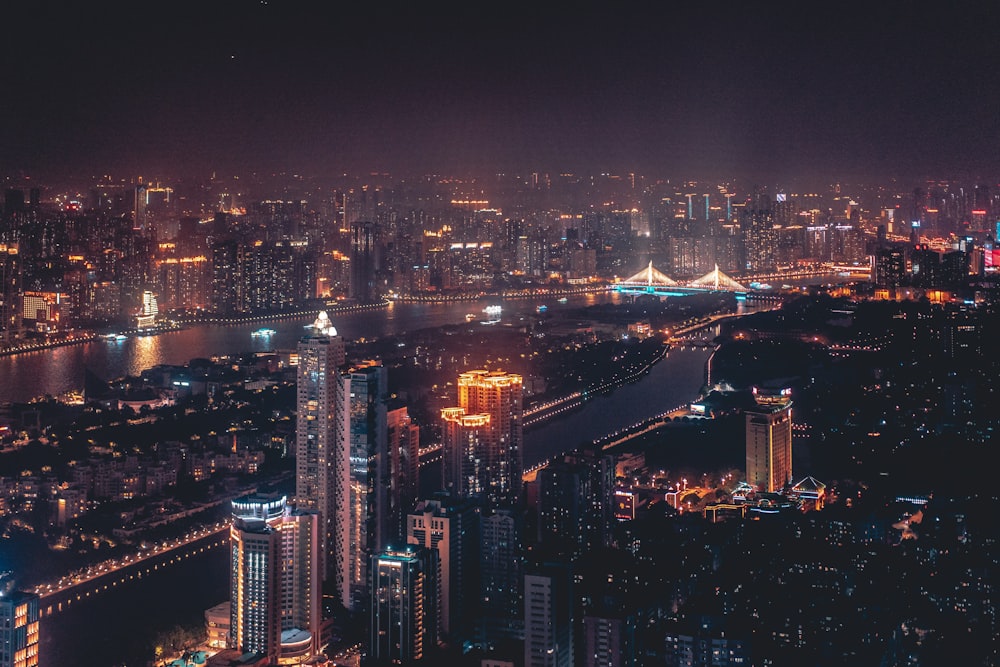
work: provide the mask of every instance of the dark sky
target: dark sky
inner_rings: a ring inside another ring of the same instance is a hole
[[[995,178],[1000,150],[1000,12],[993,3],[941,3],[677,2],[568,4],[511,2],[446,4],[204,0],[195,2],[84,3],[18,2],[2,14],[3,94],[0,100],[0,176],[98,175],[164,177],[235,171],[292,172],[310,175],[374,171],[430,173],[629,172],[670,178],[849,179],[883,180],[889,177]]]

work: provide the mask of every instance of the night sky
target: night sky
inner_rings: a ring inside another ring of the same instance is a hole
[[[268,3],[204,0],[198,3],[12,3],[2,13],[3,95],[0,101],[0,176],[177,177],[211,173],[258,171],[322,175],[344,173],[634,172],[665,178],[750,178],[780,182],[904,178],[996,178],[1000,148],[1000,12],[994,3],[891,3],[677,2],[573,4],[498,2],[460,5],[272,1]]]

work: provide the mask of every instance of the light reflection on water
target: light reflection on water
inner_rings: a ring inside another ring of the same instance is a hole
[[[315,315],[304,315],[296,318],[227,325],[202,325],[153,336],[132,336],[124,340],[104,340],[32,352],[0,358],[0,403],[25,401],[48,394],[53,396],[83,389],[85,368],[106,380],[136,375],[159,364],[186,364],[195,358],[231,355],[254,351],[293,350]],[[410,304],[391,303],[387,308],[351,313],[333,313],[331,318],[339,334],[350,340],[368,339],[422,329],[464,322],[467,312],[481,317],[484,306],[496,301],[490,298],[477,301]],[[571,296],[565,304],[554,299],[514,300],[504,302],[502,320],[509,321],[535,313],[537,305],[546,305],[549,313],[621,300],[617,292]],[[263,326],[274,328],[275,334],[255,339],[250,334]],[[740,302],[738,312],[742,314],[756,308]]]
[[[133,339],[133,348],[132,352],[128,357],[128,362],[127,375],[132,376],[138,376],[143,370],[151,368],[160,363],[162,356],[160,340],[161,336],[140,336]]]
[[[83,390],[85,368],[104,379],[113,379],[127,375],[136,376],[144,370],[160,364],[186,364],[195,358],[279,349],[294,349],[315,315],[304,315],[296,318],[228,325],[203,325],[153,336],[132,336],[125,340],[102,340],[0,358],[0,403],[26,401],[39,396]],[[333,313],[331,319],[341,335],[350,340],[376,337],[464,322],[466,313],[480,314],[489,299],[477,301],[415,304],[391,304],[388,308],[352,313]],[[570,297],[565,305],[553,300],[517,300],[504,303],[504,320],[535,312],[535,306],[545,303],[551,310],[577,307],[618,300],[616,293]],[[275,335],[254,339],[250,334],[263,326],[275,329]]]

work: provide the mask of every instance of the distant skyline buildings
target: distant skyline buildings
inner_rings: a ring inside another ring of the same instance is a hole
[[[815,192],[771,185],[685,180],[661,181],[630,171],[623,174],[496,174],[485,180],[436,175],[407,180],[384,174],[340,178],[335,186],[289,175],[189,183],[99,181],[74,194],[49,192],[37,186],[6,188],[0,213],[0,340],[9,347],[42,335],[65,335],[71,330],[133,327],[148,292],[158,301],[160,321],[284,313],[341,302],[378,303],[387,298],[421,299],[608,281],[630,275],[650,261],[672,278],[693,278],[718,268],[735,277],[765,277],[803,267],[860,267],[873,270],[881,296],[924,290],[953,293],[969,289],[969,279],[989,278],[1000,269],[996,235],[1000,219],[1000,188],[984,181],[923,181],[917,185],[834,182]]]

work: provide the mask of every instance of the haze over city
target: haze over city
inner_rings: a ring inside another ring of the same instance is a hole
[[[420,667],[713,667],[750,664],[777,667],[995,667],[1000,661],[995,463],[1000,385],[1000,86],[1000,11],[989,4],[858,3],[384,4],[214,0],[149,3],[67,3],[17,2],[0,13],[3,91],[0,120],[0,667]]]
[[[0,110],[0,173],[9,178],[124,177],[173,178],[255,171],[323,175],[356,172],[491,174],[501,172],[642,173],[652,178],[744,179],[793,187],[842,180],[970,179],[993,182],[1000,143],[1000,84],[995,76],[998,15],[989,3],[957,3],[931,10],[918,3],[628,3],[615,7],[595,4],[337,5],[309,2],[235,2],[141,4],[17,3],[6,9],[1,51],[6,67],[4,104]]]

